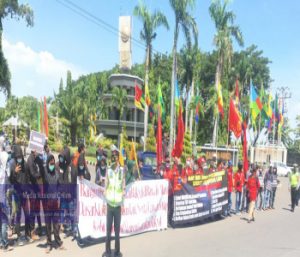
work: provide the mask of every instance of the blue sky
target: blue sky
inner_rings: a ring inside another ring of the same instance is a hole
[[[118,36],[87,20],[63,6],[60,2],[64,2],[67,0],[32,0],[18,1],[22,3],[28,2],[34,11],[35,19],[35,25],[31,28],[26,27],[25,22],[8,19],[3,22],[4,30],[3,46],[5,55],[8,60],[12,76],[12,93],[17,96],[32,95],[38,97],[49,95],[53,96],[53,92],[58,89],[59,81],[61,77],[65,78],[67,69],[71,70],[74,78],[87,73],[109,69],[118,63]],[[274,92],[277,87],[287,86],[291,89],[292,95],[288,105],[288,113],[292,126],[295,126],[295,116],[300,113],[300,87],[300,35],[299,31],[300,17],[300,1],[296,0],[233,0],[230,5],[230,9],[237,15],[236,22],[241,28],[245,41],[245,47],[255,43],[272,62],[271,67],[271,75],[274,80],[272,87]],[[119,15],[132,15],[132,10],[139,0],[70,0],[117,29]],[[210,51],[214,47],[212,42],[215,29],[207,11],[211,0],[198,0],[193,14],[197,21],[199,32],[199,45],[202,50]],[[146,4],[152,9],[159,9],[167,16],[171,30],[159,29],[157,38],[153,45],[155,49],[161,52],[171,52],[173,38],[174,16],[167,0],[145,0]],[[137,44],[133,44],[132,49],[133,63],[142,63],[145,55],[144,49]],[[141,22],[133,17],[133,37],[138,40],[141,27]],[[181,33],[179,43],[179,49],[184,42],[182,34]],[[1,95],[0,105],[4,106],[4,99]]]

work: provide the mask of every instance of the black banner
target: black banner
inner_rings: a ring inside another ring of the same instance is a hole
[[[227,209],[228,205],[227,175],[223,170],[206,175],[193,175],[179,180],[176,190],[174,193],[172,222],[174,226],[181,225],[213,216],[222,213]]]

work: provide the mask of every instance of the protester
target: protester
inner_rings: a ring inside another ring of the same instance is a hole
[[[48,144],[46,142],[44,146],[43,158],[44,166],[46,166],[47,159],[50,154],[50,149]]]
[[[256,209],[261,210],[262,210],[264,203],[264,176],[262,168],[259,168],[258,172],[258,176],[257,176],[259,181],[260,187],[258,191],[258,198],[256,202]]]
[[[270,204],[272,197],[272,185],[273,177],[272,170],[273,170],[272,166],[270,166],[268,171],[265,175],[264,181],[265,189],[265,198],[263,210],[267,210],[271,208],[271,204]]]
[[[235,210],[236,208],[235,214],[239,215],[240,211],[241,204],[242,192],[244,184],[245,178],[244,179],[243,167],[242,163],[239,163],[238,166],[238,171],[235,173],[234,178],[234,182],[236,195],[236,199]]]
[[[186,165],[183,171],[183,173],[185,177],[193,175],[193,171],[192,166],[193,168],[193,163],[191,157],[188,157],[186,160]]]
[[[71,171],[70,167],[71,161],[71,157],[70,150],[68,146],[64,146],[63,150],[59,153],[58,158],[58,162],[56,165],[59,169],[59,173],[61,186],[60,187],[60,191],[65,194],[70,193],[71,196],[74,196],[75,194],[76,187],[72,186],[71,181]],[[69,236],[72,228],[71,227],[72,222],[74,213],[72,202],[72,198],[73,197],[69,198],[64,197],[60,199],[60,207],[62,212],[61,223],[63,224],[66,235]]]
[[[270,208],[275,209],[274,203],[275,203],[276,192],[278,185],[281,182],[278,179],[277,171],[277,167],[275,167],[273,168],[272,179],[272,192],[271,197],[272,195],[270,202]]]
[[[41,210],[40,205],[40,198],[38,197],[41,193],[41,189],[40,185],[44,184],[43,183],[42,178],[42,172],[38,164],[39,158],[38,154],[33,150],[29,156],[27,160],[28,173],[29,177],[30,187],[29,185],[30,192],[29,196],[30,210],[30,216],[31,222],[30,220],[31,238],[33,240],[37,240],[40,238],[36,235],[35,230],[35,218],[37,218],[38,224],[38,230],[41,234],[42,229],[40,213]]]
[[[289,176],[289,189],[291,193],[291,210],[293,213],[296,205],[297,199],[297,192],[299,184],[300,178],[298,171],[298,165],[294,163],[292,172]]]
[[[9,217],[10,211],[6,196],[6,190],[8,189],[9,185],[9,175],[10,170],[8,169],[9,165],[8,166],[9,157],[8,153],[4,150],[4,146],[1,141],[0,146],[0,226],[0,248],[4,250],[5,251],[11,251],[13,248],[9,245],[7,232],[9,221]]]
[[[257,196],[257,193],[260,187],[259,181],[256,175],[257,169],[257,167],[255,167],[252,171],[250,176],[247,181],[247,186],[249,197],[249,202],[250,200],[249,207],[249,212],[248,210],[249,215],[248,219],[248,223],[251,223],[251,221],[255,221],[254,212],[255,214],[255,204]]]
[[[59,166],[55,165],[55,159],[51,153],[48,157],[46,164],[45,179],[45,196],[44,194],[45,205],[44,203],[45,209],[44,211],[46,227],[47,235],[47,244],[46,253],[50,253],[53,247],[52,242],[51,236],[52,232],[52,225],[53,229],[54,238],[56,246],[60,249],[64,249],[62,241],[59,234],[60,226],[60,219],[61,215],[60,211],[59,202],[58,191],[59,193],[60,175]]]
[[[232,162],[230,161],[228,161],[227,176],[228,185],[227,183],[228,189],[228,206],[227,213],[225,213],[229,216],[231,216],[232,199],[233,183],[234,183],[233,180],[233,173]]]
[[[102,154],[99,161],[99,156],[97,156],[96,174],[95,181],[96,184],[103,187],[105,186],[105,180],[107,168],[106,159]]]
[[[10,166],[10,181],[13,186],[15,192],[14,199],[16,206],[16,224],[15,228],[17,236],[17,242],[19,246],[24,245],[26,239],[31,238],[30,219],[30,214],[28,206],[29,206],[27,195],[29,191],[28,185],[29,181],[28,171],[26,161],[25,163],[22,150],[19,145],[14,145],[13,150],[14,154],[14,158]],[[25,238],[22,237],[20,227],[21,223],[21,211],[23,210],[25,218]]]
[[[111,159],[111,166],[108,168],[106,176],[105,195],[107,203],[107,213],[106,236],[106,246],[105,251],[102,256],[105,257],[111,257],[111,235],[112,225],[114,222],[115,242],[115,252],[114,256],[118,257],[122,256],[120,249],[120,236],[121,214],[121,207],[125,193],[125,176],[124,172],[123,167],[120,166],[119,161],[119,151],[113,151]]]

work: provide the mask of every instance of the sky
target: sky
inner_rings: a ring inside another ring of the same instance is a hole
[[[138,5],[138,0],[29,0],[25,1],[19,0],[20,3],[28,3],[34,11],[34,27],[27,27],[25,21],[6,18],[3,23],[3,50],[11,72],[12,94],[18,96],[32,95],[39,98],[45,95],[51,97],[58,88],[61,77],[65,81],[67,70],[71,70],[74,80],[82,75],[109,69],[119,62],[118,43],[118,36],[114,29],[118,30],[118,19],[120,15],[132,15],[134,6]],[[232,0],[229,7],[236,15],[236,22],[240,27],[244,37],[245,47],[255,44],[272,62],[270,66],[271,76],[274,81],[271,86],[274,95],[278,87],[288,87],[292,95],[288,102],[286,115],[289,117],[292,128],[296,125],[295,118],[300,112],[300,59],[300,32],[299,28],[300,20],[300,0]],[[199,47],[206,52],[214,49],[213,40],[215,29],[208,12],[211,0],[196,0],[196,5],[192,13],[198,25],[199,35]],[[152,10],[158,9],[166,15],[170,26],[169,32],[163,28],[158,29],[157,37],[153,43],[153,48],[162,53],[171,52],[173,40],[174,16],[167,0],[145,0],[146,5]],[[133,17],[132,28],[134,41],[132,45],[132,53],[133,63],[143,63],[145,56],[145,48],[140,44],[134,42],[140,40],[139,35],[142,25],[137,18]],[[76,4],[99,20],[93,22],[70,9],[70,3]],[[184,37],[180,32],[178,50],[184,43]],[[4,107],[5,97],[0,92],[0,105]],[[101,20],[110,25],[113,30],[103,26]],[[235,45],[235,50],[242,49]]]

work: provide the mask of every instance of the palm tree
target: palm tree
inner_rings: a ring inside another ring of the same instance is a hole
[[[112,93],[112,106],[113,106],[117,109],[118,113],[118,136],[120,133],[120,121],[123,116],[124,112],[126,108],[128,99],[127,98],[127,91],[123,88],[117,86],[113,88]]]
[[[243,46],[243,39],[242,34],[238,26],[234,26],[235,14],[231,11],[227,11],[228,0],[223,1],[219,0],[214,0],[211,4],[209,8],[209,12],[211,17],[215,24],[216,29],[216,33],[214,37],[214,43],[217,48],[218,60],[215,77],[215,85],[217,90],[219,83],[221,83],[221,78],[225,63],[230,66],[231,58],[233,53],[232,38],[236,40],[240,46]],[[217,124],[218,120],[216,117],[215,121],[213,137],[213,145],[216,145]]]
[[[195,0],[169,0],[170,5],[175,15],[175,28],[174,32],[173,51],[172,77],[171,80],[171,108],[170,119],[171,117],[170,126],[170,131],[169,150],[169,154],[171,154],[173,143],[174,119],[174,97],[175,81],[177,77],[176,73],[177,61],[177,46],[179,31],[180,28],[182,28],[184,34],[187,42],[187,46],[190,48],[192,43],[191,42],[191,28],[194,36],[194,41],[197,42],[198,29],[194,18],[188,13],[188,8],[194,8]]]
[[[142,40],[146,43],[146,50],[145,71],[146,69],[145,76],[145,95],[147,98],[146,89],[148,87],[149,75],[149,70],[151,67],[152,42],[156,37],[157,35],[155,31],[159,26],[163,26],[167,29],[170,29],[166,18],[164,14],[159,11],[155,10],[154,13],[150,13],[150,12],[142,1],[139,5],[135,6],[133,13],[142,21],[143,25],[142,31],[140,32],[140,36]],[[144,152],[146,148],[148,121],[148,106],[147,103],[145,107],[144,124]]]

